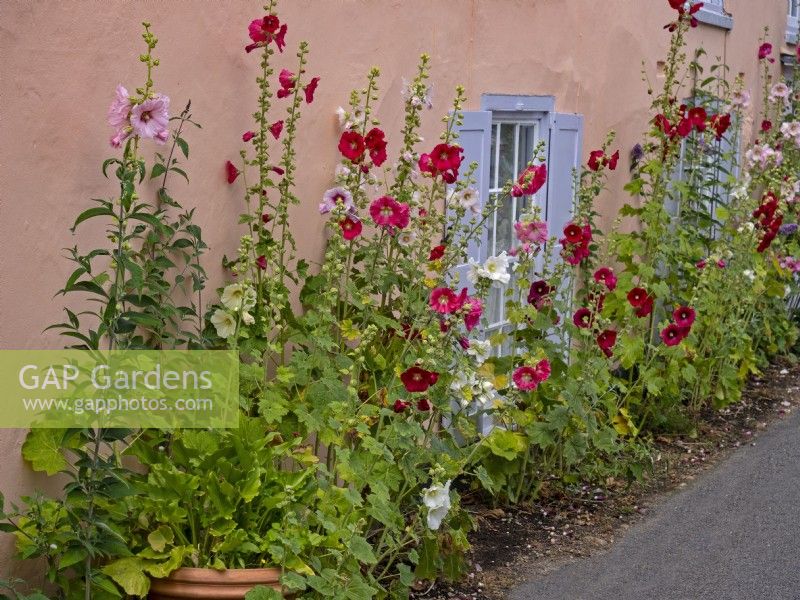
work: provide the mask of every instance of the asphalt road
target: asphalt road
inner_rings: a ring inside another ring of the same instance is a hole
[[[724,462],[654,508],[650,517],[635,525],[606,553],[562,567],[542,578],[521,585],[508,596],[515,600],[800,600],[800,411],[795,410],[783,421],[775,424],[755,439],[755,445],[740,448]]]

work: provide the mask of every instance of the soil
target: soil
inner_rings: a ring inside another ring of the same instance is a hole
[[[653,440],[652,456],[654,468],[638,483],[632,485],[626,481],[609,478],[600,486],[544,487],[542,496],[533,505],[491,509],[476,498],[462,498],[462,505],[471,512],[476,522],[476,529],[470,537],[472,547],[469,558],[470,569],[465,581],[455,584],[440,582],[433,584],[421,582],[412,598],[432,600],[504,599],[506,591],[526,580],[542,575],[565,564],[605,550],[632,525],[644,517],[667,495],[683,487],[742,445],[755,444],[759,433],[800,405],[800,365],[777,362],[748,383],[741,402],[721,410],[707,409],[697,421],[695,434],[689,435],[659,436]]]

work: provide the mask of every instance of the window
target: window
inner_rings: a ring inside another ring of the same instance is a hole
[[[788,0],[788,10],[786,36],[786,42],[792,44],[797,44],[798,40],[798,34],[800,31],[800,0]]]
[[[497,198],[508,179],[516,179],[526,166],[538,144],[543,141],[548,168],[548,182],[536,195],[514,199],[506,198],[478,241],[469,245],[469,257],[481,262],[513,247],[516,243],[513,224],[533,201],[539,205],[551,232],[559,232],[570,218],[573,198],[573,171],[580,163],[582,120],[580,115],[556,113],[554,97],[544,96],[483,95],[480,111],[466,111],[459,132],[459,141],[465,152],[465,162],[478,161],[479,167],[475,174],[481,202]],[[488,327],[483,330],[482,335],[488,337],[508,326],[505,316],[505,289],[495,286],[484,311]],[[461,282],[466,285],[467,264],[458,267]],[[501,354],[508,348],[498,348],[494,351]]]
[[[703,6],[695,15],[699,22],[729,30],[733,28],[733,19],[731,15],[725,11],[724,0],[704,0]]]

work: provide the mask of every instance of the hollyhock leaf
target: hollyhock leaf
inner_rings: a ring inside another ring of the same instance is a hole
[[[166,168],[162,163],[157,163],[153,165],[151,174],[149,179],[153,179],[162,175],[166,172]]]
[[[43,472],[51,476],[67,468],[68,464],[62,450],[66,430],[38,428],[30,430],[22,447],[21,455],[31,466],[34,471]]]
[[[189,158],[189,147],[187,141],[182,138],[178,137],[175,141],[187,159]]]
[[[485,440],[486,445],[494,455],[505,459],[509,461],[515,460],[527,447],[526,441],[522,434],[516,432],[495,428]]]

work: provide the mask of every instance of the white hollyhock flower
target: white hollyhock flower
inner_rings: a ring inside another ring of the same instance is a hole
[[[459,204],[467,210],[477,214],[480,212],[480,197],[478,191],[473,188],[466,188],[460,192],[458,200]]]
[[[789,95],[790,91],[788,87],[785,83],[777,83],[772,86],[769,96],[769,101],[774,102],[780,99],[785,100]]]
[[[248,312],[243,312],[242,315],[242,320],[244,324],[248,325],[252,325],[256,322],[255,321],[254,317]]]
[[[217,309],[212,316],[210,320],[214,326],[219,336],[226,339],[234,335],[236,328],[236,320],[231,314],[221,309]]]
[[[423,491],[423,503],[428,509],[427,524],[430,529],[436,531],[439,527],[449,511],[451,506],[450,495],[450,490],[451,480],[448,480],[444,485],[438,484],[433,484],[427,489]]]
[[[490,357],[492,346],[490,340],[471,339],[469,342],[469,347],[466,352],[475,359],[478,364],[482,364],[484,362]]]
[[[509,266],[509,257],[505,251],[500,254],[490,258],[484,263],[482,276],[504,285],[509,283],[510,279]]]
[[[227,308],[231,310],[239,310],[242,306],[246,289],[244,285],[237,283],[231,284],[225,287],[221,296],[221,303]]]
[[[477,284],[478,280],[480,279],[482,270],[482,266],[476,261],[472,258],[468,259],[469,269],[467,275],[468,280],[473,284]]]
[[[411,245],[415,241],[416,237],[416,232],[408,230],[404,230],[397,235],[397,240],[398,244],[402,247],[407,247]]]
[[[755,280],[755,274],[753,271],[748,269],[748,270],[743,271],[743,275],[747,278],[752,282]]]
[[[343,107],[339,106],[335,111],[338,119],[339,125],[342,130],[348,129],[351,125],[347,118],[347,111]]]

